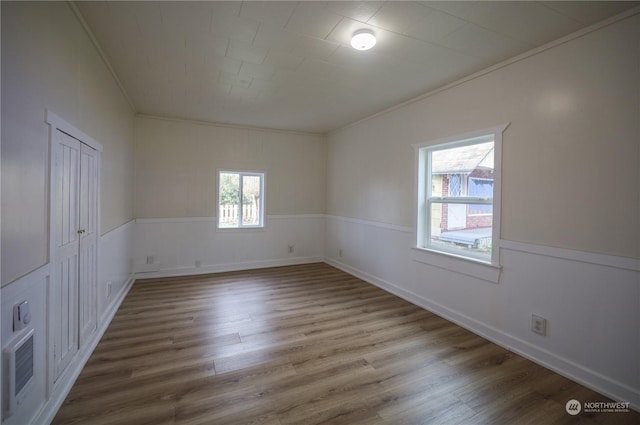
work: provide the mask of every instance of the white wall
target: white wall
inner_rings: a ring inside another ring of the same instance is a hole
[[[136,271],[147,273],[139,277],[208,272],[320,261],[323,257],[324,213],[326,158],[326,139],[322,135],[233,127],[138,116],[135,121],[136,219],[134,256]],[[217,173],[219,169],[262,171],[266,173],[266,227],[259,230],[217,230],[215,219],[217,215]],[[146,264],[149,256],[153,256],[153,265]],[[288,245],[294,245],[293,253],[288,252]]]
[[[551,47],[333,133],[328,138],[327,224],[325,254],[328,261],[442,315],[600,391],[640,408],[640,182],[638,172],[640,165],[640,16],[634,16]],[[414,154],[411,145],[506,123],[511,123],[503,135],[503,160],[501,277],[498,284],[429,265],[413,250]],[[531,313],[548,318],[548,333],[545,338],[530,332]]]
[[[207,218],[137,219],[135,226],[134,259],[138,278],[209,273],[286,265],[320,262],[324,260],[324,229],[325,219],[323,214],[300,214],[298,215],[270,215],[266,217],[266,225],[264,229],[256,230],[247,229],[218,231],[215,218]],[[153,265],[145,264],[148,256],[154,256]],[[293,246],[293,252],[289,253],[288,246]]]
[[[66,2],[1,2],[1,19],[2,165],[1,242],[2,250],[1,281],[2,285],[1,342],[3,350],[22,334],[12,331],[12,307],[25,299],[30,303],[35,340],[35,385],[15,414],[8,418],[2,416],[2,424],[47,423],[74,380],[129,286],[132,274],[133,196],[133,112],[92,43]],[[49,355],[52,351],[46,314],[50,309],[50,272],[48,252],[48,220],[49,126],[44,122],[47,109],[102,144],[104,151],[101,157],[101,218],[99,294],[99,328],[54,387],[50,378]],[[111,282],[111,293],[107,294],[107,282]]]
[[[45,122],[45,109],[49,110],[101,143],[105,149],[102,156],[101,227],[102,234],[133,219],[133,113],[93,45],[67,4],[62,2],[2,2],[2,74],[2,254],[1,281],[3,286],[47,263],[48,201],[47,181],[48,177],[48,126]]]
[[[324,213],[326,154],[326,141],[323,135],[224,126],[139,116],[135,121],[135,218],[210,217],[216,216],[216,186],[218,169],[266,171],[266,213],[274,215]]]

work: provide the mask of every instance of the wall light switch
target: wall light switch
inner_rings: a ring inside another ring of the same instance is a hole
[[[28,301],[24,301],[20,303],[13,306],[13,330],[18,331],[27,327],[31,321],[31,317],[29,305]]]

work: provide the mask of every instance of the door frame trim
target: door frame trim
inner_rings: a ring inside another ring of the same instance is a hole
[[[74,138],[91,147],[102,154],[103,150],[103,146],[97,141],[74,126],[65,121],[54,113],[47,109],[45,112],[45,122],[50,125],[50,129],[49,140],[52,141],[51,137],[55,130],[60,130]]]
[[[49,167],[47,175],[48,180],[46,184],[48,188],[48,221],[47,225],[48,247],[47,259],[49,264],[54,264],[55,256],[55,243],[52,233],[54,226],[54,212],[53,208],[55,193],[54,185],[55,181],[54,176],[56,171],[55,164],[55,154],[58,142],[56,136],[58,130],[96,150],[96,191],[97,195],[96,204],[96,229],[97,233],[96,254],[96,286],[95,290],[96,298],[95,303],[96,319],[97,321],[97,293],[101,274],[100,247],[101,211],[101,155],[104,147],[96,140],[58,116],[49,109],[45,109],[45,122],[48,126],[49,153]],[[65,381],[64,376],[68,373],[69,368],[58,377],[55,376],[54,342],[54,333],[53,300],[50,290],[46,298],[48,319],[46,342],[47,352],[46,371],[47,379],[46,398],[49,399],[55,392],[57,384]],[[50,270],[53,275],[56,270]],[[52,283],[55,277],[51,275]],[[80,353],[82,347],[78,346]]]

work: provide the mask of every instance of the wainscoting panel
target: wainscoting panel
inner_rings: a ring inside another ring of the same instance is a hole
[[[406,299],[481,335],[488,339],[616,400],[630,403],[634,409],[640,410],[640,275],[638,260],[505,241],[501,241],[501,268],[498,284],[412,260],[414,236],[411,228],[334,216],[327,216],[325,239],[325,261]],[[532,314],[547,318],[547,336],[541,336],[530,331]]]
[[[133,242],[135,222],[136,221],[132,220],[127,223],[102,235],[100,240],[101,246],[100,257],[100,277],[98,285],[98,316],[99,320],[109,313],[113,305],[115,299],[119,297],[124,288],[128,286],[133,279],[133,267],[132,263],[133,253]]]
[[[319,262],[323,261],[324,238],[324,216],[319,214],[291,215],[267,216],[265,229],[231,229],[217,230],[215,217],[172,218],[160,219],[137,219],[135,227],[134,250],[134,268],[139,278],[207,273],[296,264]]]
[[[36,413],[44,409],[47,399],[48,385],[47,356],[48,352],[46,348],[48,339],[47,310],[47,301],[50,289],[50,266],[47,264],[13,282],[2,289],[1,321],[2,331],[2,352],[30,329],[34,329],[34,380],[33,385],[21,403],[10,417],[6,417],[6,403],[3,399],[2,425],[22,425],[32,423]],[[31,315],[31,320],[27,327],[19,331],[13,331],[13,306],[24,301],[28,301]],[[7,370],[3,369],[3,379],[8,379]],[[4,358],[1,366],[5,367]],[[7,391],[6,386],[3,391]]]

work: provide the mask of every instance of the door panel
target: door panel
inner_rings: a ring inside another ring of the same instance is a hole
[[[54,218],[51,232],[54,242],[52,257],[55,272],[53,281],[54,351],[54,365],[56,378],[63,372],[78,349],[78,316],[77,311],[78,299],[77,295],[79,239],[78,231],[79,173],[80,142],[59,131],[56,134],[54,169],[54,188],[55,192],[54,201]]]
[[[78,162],[80,145],[78,141],[72,139],[65,135],[60,137],[72,140],[65,140],[66,144],[59,145],[59,169],[61,184],[58,186],[59,190],[58,203],[60,210],[60,247],[69,245],[77,242],[78,237],[77,230],[78,186]]]
[[[55,374],[57,378],[66,368],[75,354],[78,350],[78,330],[77,301],[77,272],[78,260],[77,254],[69,257],[64,260],[57,263],[56,274],[56,283],[53,294],[53,301],[56,307],[54,310],[54,318],[56,325],[54,350],[55,362]]]
[[[96,151],[85,145],[81,145],[80,175],[80,195],[79,210],[80,222],[79,226],[80,232],[79,261],[79,310],[80,344],[81,346],[96,328],[97,320],[97,299],[96,295],[97,281],[97,251],[98,231],[96,227],[97,183],[97,158]]]

